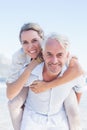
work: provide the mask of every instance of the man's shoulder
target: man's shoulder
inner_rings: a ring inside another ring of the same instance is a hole
[[[40,75],[38,74],[42,73],[44,64],[44,62],[41,63],[34,68],[32,72],[32,74],[36,75]]]
[[[64,65],[59,76],[60,77],[62,77],[64,73],[68,68],[66,65]]]

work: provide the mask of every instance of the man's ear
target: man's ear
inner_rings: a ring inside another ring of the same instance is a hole
[[[67,58],[70,58],[70,52],[67,53]]]
[[[44,60],[44,51],[42,49],[42,55]]]
[[[67,58],[66,62],[66,65],[69,65],[70,56],[70,52],[68,52],[67,55],[66,60]]]

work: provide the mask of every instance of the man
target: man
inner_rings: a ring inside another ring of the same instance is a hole
[[[67,98],[72,89],[73,88],[77,93],[81,92],[84,87],[83,86],[85,82],[85,81],[82,75],[80,77],[74,80],[73,81],[60,86],[60,87],[55,86],[57,87],[48,90],[44,92],[37,94],[34,93],[30,87],[28,95],[25,105],[25,107],[22,122],[21,126],[21,130],[69,130],[69,126],[66,113],[67,111],[65,113],[65,108],[68,109],[68,106],[64,108],[64,100],[65,102]],[[48,36],[46,40],[45,39],[42,45],[44,62],[39,65],[33,70],[28,82],[29,86],[33,81],[37,79],[47,81],[45,82],[51,81],[55,79],[59,76],[59,77],[63,75],[64,71],[67,69],[65,65],[68,59],[69,55],[68,47],[69,43],[66,37],[65,37],[58,35],[55,34]],[[77,129],[73,129],[76,130],[81,130],[80,126],[77,126]]]

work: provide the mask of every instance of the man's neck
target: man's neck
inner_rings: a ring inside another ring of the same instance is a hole
[[[48,72],[46,68],[44,66],[43,71],[43,80],[46,81],[51,81],[57,78],[58,76],[61,72],[57,73],[59,74],[54,75]]]

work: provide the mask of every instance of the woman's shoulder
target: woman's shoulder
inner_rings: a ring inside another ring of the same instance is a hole
[[[23,48],[21,48],[17,50],[13,55],[14,57],[18,56],[16,57],[21,56],[26,56],[26,55],[23,50]]]
[[[23,50],[23,48],[21,48],[15,52],[12,57],[13,62],[19,62],[17,63],[22,62],[24,63],[26,61],[26,57],[27,57]]]

